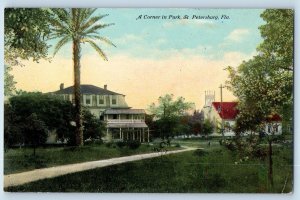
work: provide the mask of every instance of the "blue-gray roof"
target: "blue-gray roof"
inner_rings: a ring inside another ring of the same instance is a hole
[[[82,85],[80,86],[81,92],[81,94],[88,94],[105,95],[121,95],[125,96],[122,94],[118,93],[105,89],[92,85]],[[72,86],[59,90],[53,92],[51,93],[60,94],[73,94],[74,92],[74,86]]]

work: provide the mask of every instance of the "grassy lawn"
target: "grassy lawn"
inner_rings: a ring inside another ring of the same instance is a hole
[[[268,187],[267,166],[265,161],[250,159],[239,164],[234,164],[237,159],[233,153],[221,146],[216,146],[207,151],[199,150],[175,154],[118,165],[76,173],[55,178],[42,180],[15,187],[6,188],[5,191],[48,192],[199,192],[212,193],[216,192],[235,193],[262,193],[275,192],[280,193],[284,187],[284,192],[292,192],[292,148],[284,147],[274,147],[274,188]]]
[[[109,147],[103,144],[99,145],[93,144],[95,145],[89,145],[78,148],[70,147],[58,147],[38,148],[36,156],[33,156],[33,148],[10,149],[4,153],[4,174],[9,174],[32,170],[34,169],[50,167],[67,164],[77,163],[98,160],[131,155],[145,153],[153,152],[153,146],[142,144],[139,148],[135,149],[130,149],[127,147],[120,148],[113,145]],[[174,147],[166,147],[166,149],[171,150],[175,150],[180,148]]]

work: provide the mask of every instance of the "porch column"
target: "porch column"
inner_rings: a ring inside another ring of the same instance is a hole
[[[143,131],[139,130],[139,141],[142,142],[142,138],[141,135],[142,137],[142,132]]]
[[[148,129],[148,144],[149,142],[149,127]]]
[[[120,139],[122,139],[121,130],[121,128],[119,128],[119,133]]]
[[[135,139],[135,129],[133,127],[133,134],[132,135],[134,141]]]
[[[142,142],[146,141],[145,140],[145,134],[144,136],[145,132],[143,127],[142,138]]]
[[[106,131],[106,136],[108,136],[108,127]]]

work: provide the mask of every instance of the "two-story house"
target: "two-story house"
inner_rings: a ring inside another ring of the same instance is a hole
[[[138,140],[141,142],[149,141],[149,131],[148,127],[145,122],[145,111],[142,109],[132,109],[128,105],[125,100],[125,95],[108,90],[106,85],[102,88],[92,85],[81,85],[81,98],[82,106],[88,109],[92,114],[100,119],[105,121],[106,125],[106,135],[105,140],[117,139],[124,140]],[[74,87],[72,86],[65,88],[63,83],[62,83],[59,90],[51,93],[61,96],[64,100],[74,102]]]

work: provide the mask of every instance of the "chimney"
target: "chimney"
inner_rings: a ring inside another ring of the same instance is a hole
[[[107,85],[105,84],[104,86],[104,90],[107,90]]]
[[[64,88],[64,83],[61,83],[60,86],[60,90],[63,90]]]

